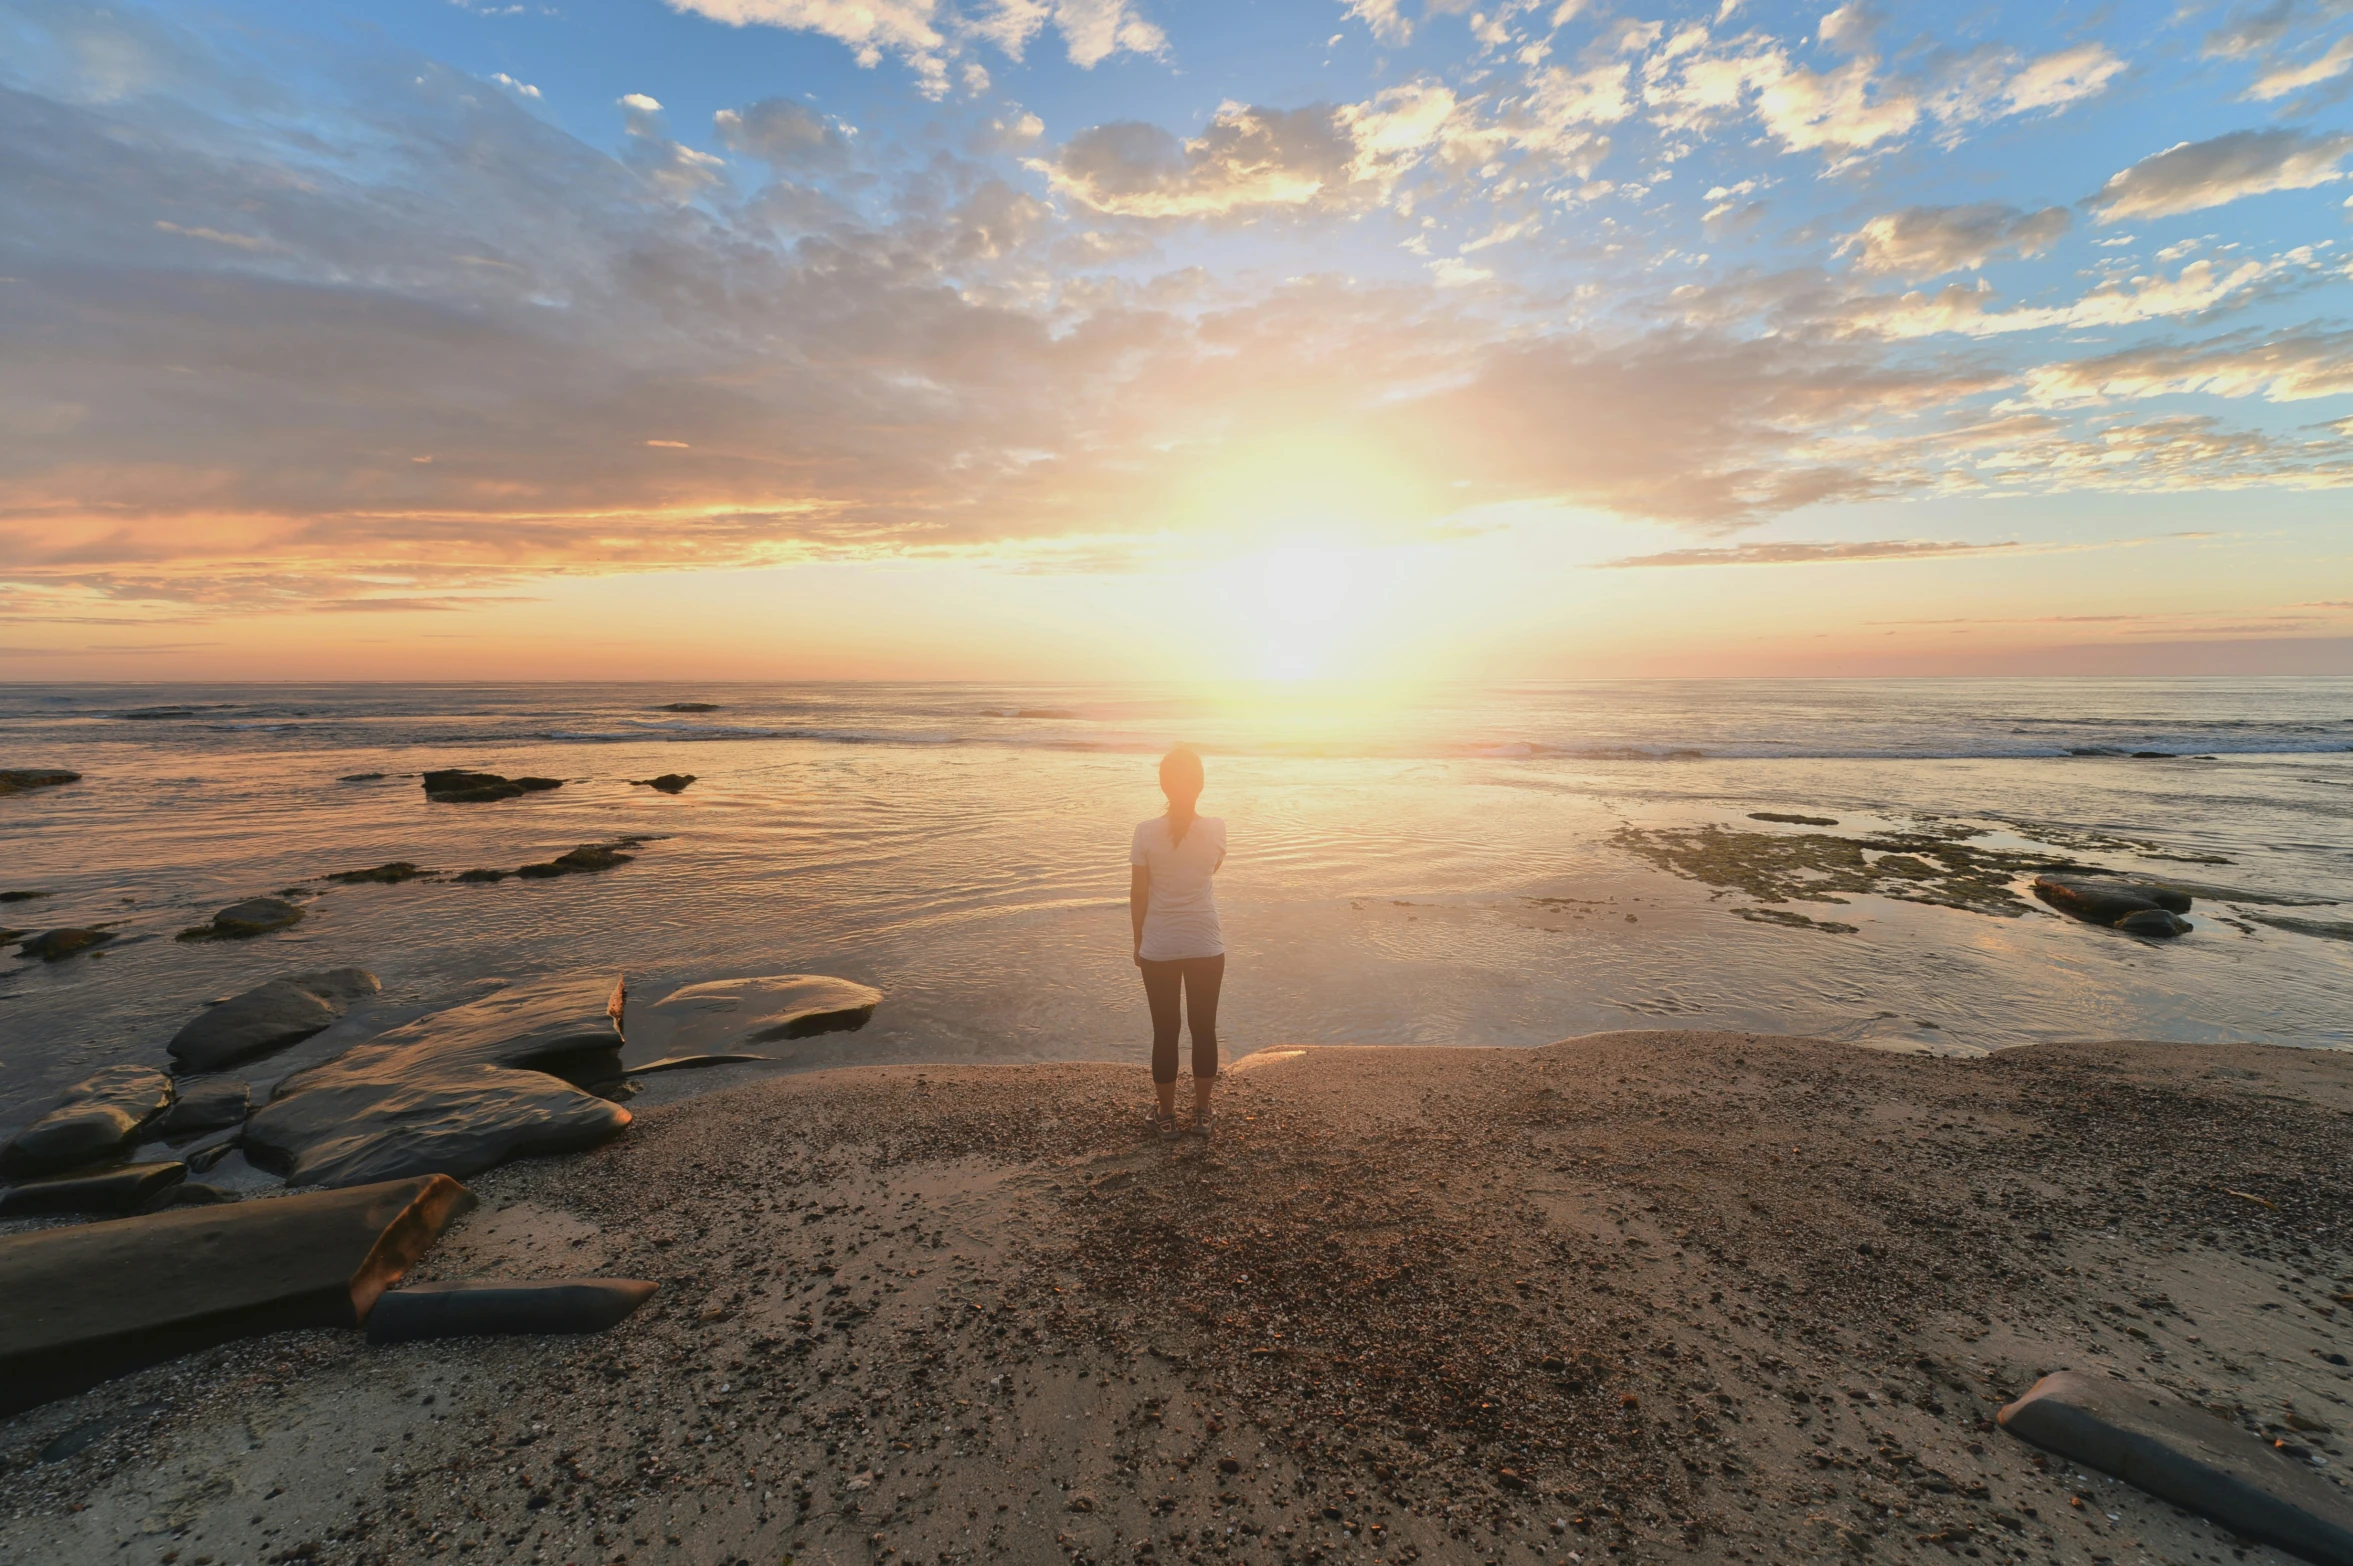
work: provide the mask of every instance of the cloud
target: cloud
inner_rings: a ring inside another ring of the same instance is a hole
[[[1245,219],[1276,210],[1358,211],[1384,198],[1394,177],[1437,141],[1454,107],[1453,95],[1443,88],[1393,88],[1367,104],[1276,109],[1226,102],[1199,136],[1186,141],[1141,121],[1095,125],[1071,138],[1053,160],[1034,163],[1056,190],[1094,212],[1152,219]]]
[[[1379,42],[1403,45],[1411,40],[1413,23],[1403,14],[1399,0],[1344,0],[1344,12],[1363,22]]]
[[[2267,71],[2254,82],[2244,96],[2255,101],[2272,101],[2304,88],[2333,79],[2353,69],[2353,33],[2339,39],[2321,56],[2300,65],[2281,65]]]
[[[720,158],[669,139],[662,118],[662,105],[648,95],[630,92],[616,101],[624,114],[625,131],[630,139],[626,159],[655,189],[674,201],[686,201],[722,183],[724,163]]]
[[[831,172],[847,165],[853,132],[839,122],[791,100],[770,97],[737,110],[719,110],[714,117],[714,133],[723,146],[764,162],[778,172]]]
[[[2023,546],[2009,542],[1983,543],[1882,540],[1838,543],[1784,542],[1689,548],[1599,562],[1601,569],[1624,569],[1711,566],[1785,565],[1926,559],[2014,552]]]
[[[1165,35],[1123,0],[994,0],[993,10],[965,21],[965,26],[1019,61],[1031,40],[1050,22],[1063,37],[1069,60],[1087,69],[1118,53],[1154,56],[1165,51]]]
[[[2022,64],[2003,87],[2002,96],[2007,112],[2024,113],[2044,109],[2062,109],[2100,94],[2112,78],[2126,70],[2126,63],[2109,52],[2103,44],[2093,43],[2059,51]]]
[[[2258,285],[2309,263],[2308,258],[2244,261],[2232,265],[2210,259],[2189,263],[2176,275],[2149,274],[2110,278],[2068,305],[1993,309],[1995,293],[1982,278],[1973,286],[1955,283],[1933,292],[1911,291],[1900,296],[1853,294],[1819,310],[1814,322],[1835,332],[1904,339],[1946,334],[1986,337],[2057,328],[2116,327],[2165,317],[2195,314],[2237,301]]]
[[[1959,269],[1981,269],[1989,258],[2004,252],[2027,258],[2044,253],[2071,226],[2067,209],[2053,206],[2031,213],[1994,202],[1952,207],[1915,207],[1871,218],[1838,246],[1841,254],[1853,253],[1855,269],[1863,273],[1924,278]]]
[[[2282,128],[2269,130],[2239,130],[2200,143],[2183,142],[2145,158],[2111,177],[2087,203],[2103,223],[2173,215],[2219,206],[2249,195],[2308,188],[2343,178],[2336,166],[2353,148],[2353,134],[2318,135]]]
[[[2298,332],[2260,340],[2242,336],[2204,344],[2148,346],[2029,370],[2027,401],[2040,406],[2062,406],[2195,393],[2234,398],[2258,395],[2274,403],[2353,395],[2353,332]]]
[[[757,25],[821,34],[847,46],[860,67],[873,68],[887,53],[914,69],[925,91],[935,97],[946,92],[945,36],[935,24],[939,19],[938,0],[666,0],[672,9],[738,27]]]
[[[491,80],[513,92],[519,97],[537,100],[543,96],[537,86],[525,83],[503,72],[492,73]]]

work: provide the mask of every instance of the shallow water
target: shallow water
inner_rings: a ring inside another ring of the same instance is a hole
[[[163,1061],[162,1044],[205,1001],[290,970],[359,962],[386,980],[383,1002],[254,1073],[259,1082],[416,1011],[468,998],[482,981],[585,966],[626,970],[640,995],[723,974],[820,970],[879,985],[890,997],[866,1031],[790,1045],[792,1061],[1140,1059],[1145,1011],[1127,951],[1124,851],[1133,823],[1158,809],[1149,757],[1176,737],[1202,744],[1234,847],[1218,889],[1231,953],[1223,1025],[1232,1052],[1305,1041],[1531,1044],[1602,1028],[1724,1026],[1966,1051],[2086,1036],[2353,1046],[2353,944],[2260,925],[2248,913],[2353,921],[2353,680],[1640,683],[1424,691],[1408,696],[969,686],[12,687],[0,692],[0,765],[73,767],[82,784],[0,800],[0,888],[53,894],[0,907],[6,925],[108,924],[119,937],[104,955],[48,964],[0,957],[0,1132],[65,1083],[116,1060]],[[2201,899],[2192,935],[2164,944],[2081,926],[2040,907],[2014,919],[1873,897],[1785,906],[1858,927],[1852,935],[1745,921],[1755,899],[1656,870],[1615,837],[1625,827],[1805,832],[1746,819],[1756,809],[1834,815],[1840,836],[1921,826],[1978,831],[1973,844],[2347,904],[2293,909]],[[340,886],[316,878],[401,858],[438,870],[514,866],[629,833],[653,835],[626,867],[562,880]],[[296,887],[310,901],[303,925],[253,942],[179,944],[170,935],[235,899]],[[413,774],[451,764],[565,778],[561,790],[492,805],[429,804]],[[629,784],[668,770],[699,774],[677,797]]]

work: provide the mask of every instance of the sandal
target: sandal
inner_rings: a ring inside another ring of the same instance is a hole
[[[1173,1113],[1162,1113],[1156,1109],[1148,1112],[1147,1118],[1162,1141],[1173,1141],[1178,1139],[1180,1134],[1178,1123]]]
[[[1214,1116],[1213,1111],[1203,1110],[1197,1112],[1191,1128],[1193,1134],[1205,1140],[1209,1139],[1213,1134]]]

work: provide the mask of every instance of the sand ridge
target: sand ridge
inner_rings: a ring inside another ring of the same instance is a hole
[[[363,1347],[352,1335],[296,1334],[195,1357],[0,1425],[0,1561],[690,1561],[1771,1559],[2264,1560],[2277,1557],[1996,1433],[1990,1413],[2048,1368],[2090,1368],[2162,1385],[2343,1470],[2353,1308],[2353,1060],[2282,1048],[2083,1044],[1951,1060],[1744,1034],[1618,1033],[1532,1050],[1314,1048],[1232,1075],[1217,1141],[1163,1147],[1144,1136],[1142,1070],[1109,1066],[870,1068],[771,1080],[648,1112],[620,1144],[480,1176],[483,1200],[416,1276],[622,1274],[663,1279],[655,1304],[602,1338]],[[126,1409],[144,1409],[57,1463],[33,1461],[44,1444]]]

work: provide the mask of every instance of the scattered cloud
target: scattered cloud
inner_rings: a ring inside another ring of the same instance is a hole
[[[1687,548],[1600,562],[1603,569],[1810,564],[1941,558],[2014,552],[2022,546],[2011,542],[1978,543],[1902,540],[1833,543],[1797,542],[1759,542],[1729,546]]]
[[[2195,393],[2234,398],[2258,395],[2271,402],[2303,401],[2324,397],[2353,395],[2353,332],[2307,332],[2260,339],[2243,335],[2209,343],[2150,345],[2028,371],[2026,401],[2042,406],[2062,406]]]
[[[2313,187],[2343,178],[2337,165],[2353,148],[2353,133],[2317,134],[2284,128],[2236,131],[2204,141],[2178,143],[2115,174],[2087,203],[2104,223],[2139,217],[2162,217],[2211,208],[2251,195]]]
[[[1951,207],[1914,207],[1872,218],[1839,245],[1839,254],[1853,254],[1856,271],[1923,279],[1959,269],[1981,269],[1992,256],[2006,253],[2027,258],[2044,253],[2071,226],[2067,208],[2051,207],[2030,213],[1995,202]]]
[[[504,72],[492,73],[490,79],[522,98],[537,100],[542,97],[540,89],[536,86],[525,83]]]
[[[714,132],[721,145],[767,164],[773,171],[801,173],[835,171],[847,165],[854,130],[802,104],[788,99],[769,98],[737,110],[723,109],[714,115]]]
[[[2353,69],[2353,33],[2337,40],[2323,55],[2300,64],[2282,64],[2267,71],[2254,82],[2244,96],[2251,100],[2269,102],[2305,88],[2334,79]]]

